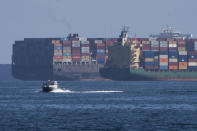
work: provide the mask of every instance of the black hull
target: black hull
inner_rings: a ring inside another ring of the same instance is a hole
[[[43,89],[43,92],[50,92],[54,90],[54,88],[45,87],[41,88]]]

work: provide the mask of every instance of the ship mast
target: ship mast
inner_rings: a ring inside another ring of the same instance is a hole
[[[121,34],[119,37],[121,40],[121,45],[124,46],[125,46],[125,44],[128,40],[128,33],[129,27],[128,26],[124,26],[122,29]]]

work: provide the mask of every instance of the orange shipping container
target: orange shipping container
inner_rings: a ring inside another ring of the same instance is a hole
[[[187,62],[179,62],[179,69],[187,69]]]
[[[179,62],[179,66],[187,66],[187,62]]]
[[[178,70],[178,66],[169,66],[169,69],[172,70]]]
[[[168,62],[168,58],[160,58],[160,62]]]

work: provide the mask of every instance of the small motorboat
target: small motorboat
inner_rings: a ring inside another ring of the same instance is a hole
[[[56,81],[52,81],[48,80],[47,82],[43,82],[42,88],[44,92],[48,92],[52,91],[56,89],[58,89],[58,82]]]

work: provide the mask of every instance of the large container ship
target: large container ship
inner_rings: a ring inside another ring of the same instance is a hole
[[[22,41],[17,41],[13,44],[12,67],[12,73],[15,78],[26,80],[45,80],[49,79],[60,80],[70,80],[95,79],[99,80],[103,79],[124,80],[197,80],[197,39],[192,38],[192,34],[182,34],[178,32],[174,32],[171,28],[168,28],[158,35],[152,35],[148,38],[128,38],[128,31],[125,27],[118,38],[81,38],[78,34],[68,35],[68,37],[62,38],[26,38]]]

